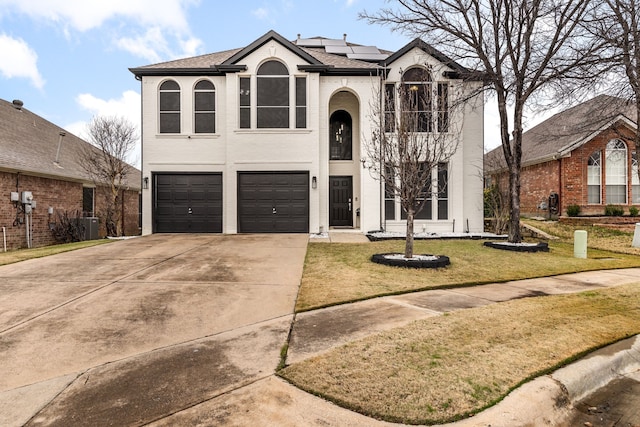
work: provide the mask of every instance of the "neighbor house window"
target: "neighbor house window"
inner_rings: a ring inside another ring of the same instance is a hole
[[[401,105],[408,130],[415,132],[433,132],[432,89],[432,80],[429,72],[421,68],[411,68],[404,73],[402,78],[403,86]]]
[[[626,145],[619,138],[611,141],[607,144],[605,165],[606,169],[606,204],[627,204],[627,152]]]
[[[180,118],[180,110],[181,106],[180,101],[180,88],[177,82],[171,80],[161,83],[159,90],[159,100],[160,106],[159,111],[160,115],[159,120],[159,129],[160,133],[181,133]]]
[[[195,85],[194,92],[194,129],[195,133],[215,133],[215,111],[216,107],[215,90],[213,83],[207,80],[202,80]]]
[[[588,204],[601,204],[601,151],[597,151],[592,153],[588,160],[587,169],[587,178]]]
[[[239,107],[240,105],[239,114],[239,127],[242,129],[247,129],[251,127],[251,114],[250,91],[250,77],[239,77]]]
[[[638,155],[635,151],[632,155],[632,204],[640,204],[640,178],[638,172]]]
[[[95,189],[91,187],[83,187],[83,217],[95,217],[95,204],[94,206],[95,198]]]
[[[330,133],[329,137],[330,141],[330,160],[352,160],[352,118],[345,110],[338,110],[331,115],[330,120]]]
[[[384,89],[384,128],[385,132],[394,132],[396,123],[395,122],[395,105],[396,99],[395,95],[396,91],[395,84],[391,83],[389,84],[385,84]]]
[[[296,111],[295,109],[296,117],[296,128],[306,128],[307,126],[306,122],[307,106],[306,77],[295,77],[296,89]]]
[[[257,128],[289,128],[289,74],[285,65],[277,61],[267,61],[258,68],[257,75]]]

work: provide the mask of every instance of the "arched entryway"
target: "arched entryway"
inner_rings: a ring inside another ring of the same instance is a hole
[[[360,140],[359,136],[360,129],[358,121],[359,113],[359,101],[353,93],[346,91],[339,91],[331,98],[329,114],[328,138],[329,180],[329,199],[328,214],[329,226],[335,228],[350,228],[359,226],[360,194]]]

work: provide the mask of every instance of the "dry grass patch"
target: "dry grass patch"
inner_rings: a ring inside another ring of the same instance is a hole
[[[461,311],[425,320],[348,344],[324,355],[288,367],[279,373],[300,388],[325,397],[346,407],[379,419],[412,424],[432,424],[452,421],[476,413],[500,400],[521,383],[559,366],[586,352],[640,332],[640,283],[603,290],[570,295],[529,298]]]
[[[575,230],[586,230],[588,234],[588,244],[589,248],[597,249],[630,254],[640,255],[640,248],[631,247],[634,233],[625,231],[598,226],[579,226],[567,224],[562,224],[556,221],[542,221],[527,219],[523,219],[522,221],[547,233],[557,237],[563,242],[573,244],[574,234]]]
[[[61,244],[29,249],[22,249],[5,252],[0,253],[0,265],[9,264],[35,258],[39,258],[60,253],[108,243],[112,242],[114,240],[106,239],[102,239],[100,240],[91,240],[73,243]]]
[[[300,311],[378,296],[447,286],[468,285],[546,276],[592,270],[633,267],[640,267],[640,257],[597,250],[589,250],[589,260],[573,258],[573,246],[565,243],[551,243],[549,253],[524,253],[505,251],[484,247],[481,241],[467,240],[436,240],[432,241],[416,241],[415,253],[442,254],[450,257],[451,265],[443,269],[426,269],[420,270],[391,267],[373,263],[369,260],[374,253],[403,252],[404,241],[389,241],[358,244],[338,243],[309,243],[296,310]]]

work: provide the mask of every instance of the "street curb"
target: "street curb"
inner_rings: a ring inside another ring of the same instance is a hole
[[[617,377],[625,375],[640,369],[640,334],[601,349],[570,365],[553,372],[550,376],[564,385],[572,402],[579,401],[596,390],[603,387]]]

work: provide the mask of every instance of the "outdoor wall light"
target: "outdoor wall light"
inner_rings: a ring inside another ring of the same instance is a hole
[[[143,189],[148,189],[149,187],[149,179],[148,177],[144,177],[143,180]]]
[[[313,176],[312,179],[312,188],[315,189],[317,188],[317,180],[316,176]]]

